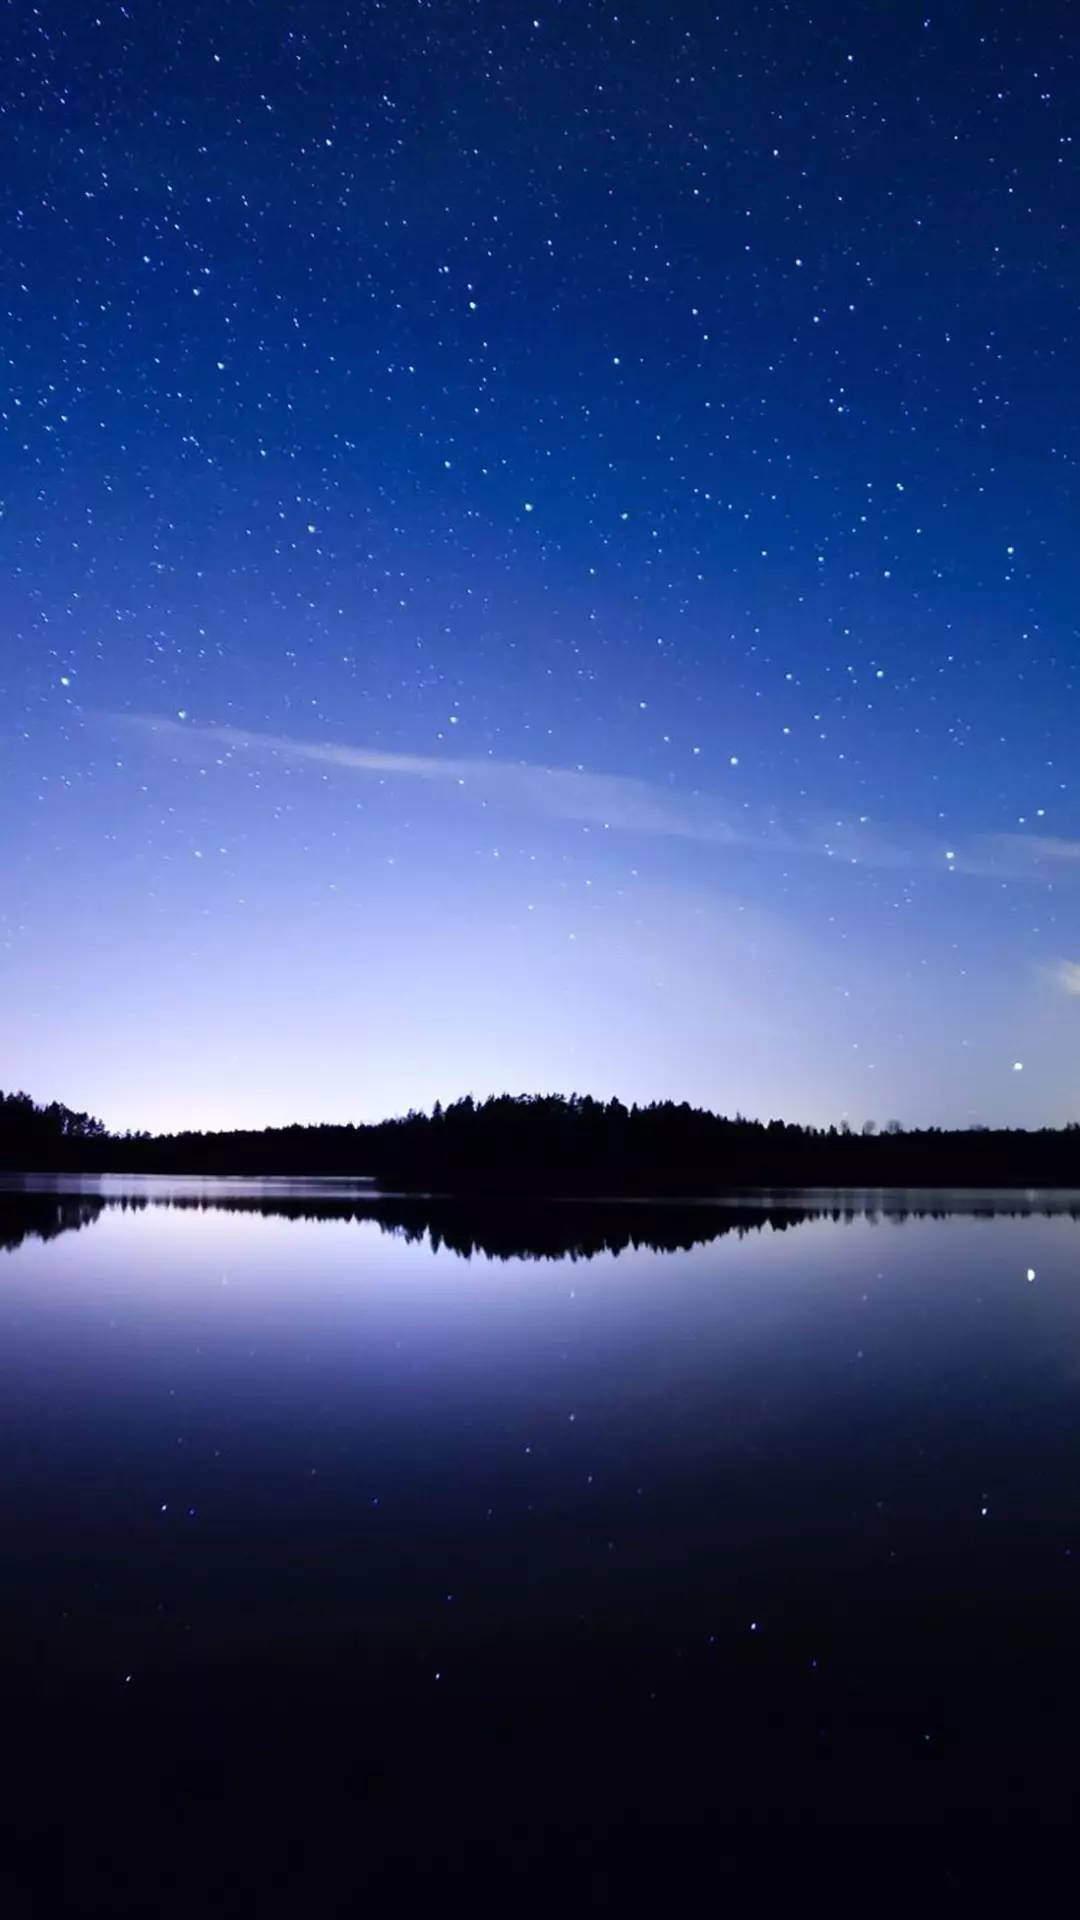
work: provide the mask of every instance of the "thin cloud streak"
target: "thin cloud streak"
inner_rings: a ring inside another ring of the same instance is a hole
[[[969,874],[997,879],[1039,880],[1052,882],[1057,879],[1080,878],[1080,841],[1042,835],[996,834],[975,836],[957,856],[955,863],[958,869]]]
[[[747,844],[750,838],[731,823],[709,799],[668,795],[660,788],[635,778],[523,762],[413,755],[327,742],[315,742],[230,727],[198,727],[149,715],[113,716],[171,746],[215,745],[231,753],[251,753],[458,788],[519,805],[546,816],[619,831],[685,838],[723,845]]]
[[[1003,880],[1031,881],[1080,875],[1080,842],[1042,835],[980,835],[949,845],[926,840],[897,843],[879,835],[871,823],[754,827],[731,820],[711,795],[673,792],[633,777],[504,760],[420,755],[296,738],[229,726],[198,726],[150,714],[114,714],[109,718],[183,752],[212,746],[231,754],[251,754],[396,779],[411,779],[481,795],[544,817],[612,831],[683,839],[714,846],[751,848],[776,854],[829,859],[833,865],[946,872]]]
[[[1080,962],[1065,959],[1061,959],[1048,969],[1049,976],[1062,992],[1072,997],[1080,997]]]

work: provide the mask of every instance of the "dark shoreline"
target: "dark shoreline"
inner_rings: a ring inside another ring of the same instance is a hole
[[[80,1174],[367,1179],[395,1193],[534,1199],[605,1196],[648,1200],[720,1198],[733,1190],[1080,1189],[1080,1123],[1056,1128],[907,1128],[892,1120],[880,1131],[870,1122],[857,1134],[847,1126],[813,1127],[720,1114],[669,1101],[641,1107],[579,1095],[503,1095],[478,1102],[467,1096],[449,1106],[372,1123],[303,1125],[161,1135],[110,1133],[90,1115],[16,1095],[0,1095],[0,1164],[16,1171]]]
[[[753,1197],[766,1201],[799,1200],[807,1196],[852,1197],[931,1193],[1038,1195],[1044,1192],[1080,1194],[1080,1165],[1070,1171],[976,1176],[944,1169],[903,1175],[899,1169],[889,1178],[787,1177],[750,1173],[712,1181],[625,1186],[588,1181],[580,1183],[472,1178],[451,1183],[430,1179],[389,1178],[348,1168],[310,1167],[301,1162],[203,1163],[189,1160],[128,1163],[110,1158],[101,1160],[0,1162],[0,1181],[24,1181],[161,1179],[305,1183],[349,1186],[357,1199],[424,1201],[498,1206],[512,1202],[598,1206],[710,1206]]]

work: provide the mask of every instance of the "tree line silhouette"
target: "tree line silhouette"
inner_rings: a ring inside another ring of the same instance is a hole
[[[819,1128],[725,1116],[671,1101],[632,1106],[575,1094],[473,1097],[372,1124],[302,1126],[211,1132],[109,1134],[95,1118],[53,1103],[43,1108],[21,1094],[0,1094],[0,1166],[22,1169],[166,1173],[364,1177],[405,1191],[665,1196],[718,1193],[738,1186],[1080,1186],[1080,1124],[1054,1129],[906,1129],[894,1121],[879,1133],[869,1125],[857,1134],[845,1125]]]
[[[58,1102],[38,1106],[26,1092],[6,1093],[0,1090],[0,1164],[21,1165],[38,1156],[43,1165],[68,1164],[67,1154],[73,1155],[70,1164],[77,1164],[79,1156],[90,1143],[104,1141],[109,1137],[103,1123],[89,1114],[75,1111]]]

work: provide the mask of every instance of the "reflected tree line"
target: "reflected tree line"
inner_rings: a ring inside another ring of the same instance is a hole
[[[66,1194],[45,1190],[14,1189],[0,1192],[0,1250],[13,1251],[30,1239],[47,1242],[92,1225],[108,1211],[141,1212],[154,1208],[178,1211],[244,1213],[307,1223],[375,1223],[383,1233],[468,1259],[479,1256],[500,1260],[583,1260],[635,1251],[688,1252],[728,1237],[786,1231],[816,1220],[849,1225],[860,1219],[900,1226],[912,1219],[941,1220],[958,1215],[987,1218],[1063,1215],[1080,1222],[1080,1203],[1012,1206],[961,1201],[950,1205],[904,1204],[885,1206],[825,1196],[806,1204],[777,1199],[741,1204],[566,1201],[502,1206],[481,1200],[372,1195],[354,1200],[296,1196]]]
[[[107,1203],[100,1196],[80,1195],[36,1194],[14,1191],[0,1193],[0,1250],[13,1251],[29,1238],[48,1242],[70,1231],[76,1231],[94,1223]]]
[[[907,1129],[892,1121],[879,1133],[869,1121],[859,1134],[846,1127],[813,1128],[720,1115],[671,1101],[635,1107],[585,1096],[499,1096],[478,1103],[468,1096],[445,1107],[368,1125],[299,1126],[213,1133],[109,1134],[94,1117],[58,1105],[38,1106],[25,1094],[0,1095],[0,1167],[154,1173],[370,1176],[386,1187],[459,1193],[700,1195],[746,1186],[1080,1186],[1080,1124],[1054,1129]]]

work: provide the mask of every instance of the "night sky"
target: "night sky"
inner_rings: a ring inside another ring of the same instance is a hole
[[[44,4],[4,12],[0,717],[1,1083],[93,1110],[116,1127],[364,1119],[472,1091],[575,1090],[809,1120],[1056,1123],[1080,1115],[1079,537],[1078,42],[1066,10],[1046,5],[771,4],[339,4]]]

